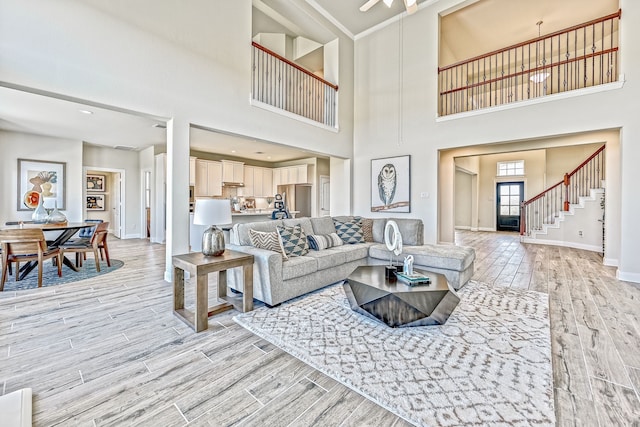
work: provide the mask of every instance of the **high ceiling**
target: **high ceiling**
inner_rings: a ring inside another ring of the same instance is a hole
[[[469,6],[444,16],[441,21],[440,64],[450,63],[518,42],[537,37],[536,21],[543,20],[542,33],[546,34],[579,23],[615,12],[619,6],[618,0],[470,0]],[[162,119],[109,108],[105,106],[88,105],[80,100],[64,99],[0,87],[0,129],[85,141],[91,144],[110,146],[128,146],[138,149],[166,142],[166,131],[151,125],[162,123]],[[366,12],[360,12],[359,8],[367,0],[300,0],[296,2],[288,0],[253,0],[254,10],[259,10],[256,15],[265,16],[272,20],[279,20],[277,25],[268,28],[285,29],[289,35],[301,35],[324,44],[333,37],[326,28],[321,28],[298,3],[304,1],[354,37],[405,13],[402,0],[395,0],[389,9],[381,1]],[[200,129],[192,133],[192,148],[197,150],[231,155],[269,162],[275,162],[301,158],[313,155],[289,147]],[[133,2],[105,2],[96,0],[86,2],[124,20],[142,17],[132,24],[149,31],[161,33],[163,29],[153,17],[163,12],[154,7],[154,14],[127,13],[132,6],[136,10],[159,4],[152,0],[140,0]],[[187,35],[179,40],[193,51],[201,51],[200,41],[188,39]],[[419,5],[433,4],[439,0],[418,0]],[[84,114],[79,110],[89,110],[94,114]],[[311,28],[303,32],[300,27]]]

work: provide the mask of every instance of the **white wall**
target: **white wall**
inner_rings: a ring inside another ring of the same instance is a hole
[[[18,181],[17,159],[25,159],[62,162],[66,163],[65,183],[66,199],[66,209],[62,211],[70,222],[80,222],[83,218],[83,207],[82,194],[83,190],[82,157],[82,142],[14,132],[0,131],[0,187],[3,191],[0,195],[0,224],[4,224],[6,221],[31,220],[32,211],[17,211]]]
[[[640,54],[636,41],[640,39],[640,2],[622,0],[620,72],[624,74],[625,86],[613,85],[602,91],[584,90],[581,96],[554,96],[542,103],[523,102],[511,108],[497,108],[481,114],[437,120],[437,74],[439,13],[464,2],[460,0],[441,0],[404,19],[402,26],[404,46],[399,50],[400,23],[395,23],[356,41],[355,69],[354,184],[353,190],[354,214],[368,214],[369,171],[370,159],[405,154],[412,154],[412,172],[412,212],[405,216],[422,218],[425,222],[425,241],[452,241],[453,194],[438,193],[438,173],[454,177],[454,164],[441,164],[440,150],[483,144],[528,140],[602,129],[622,128],[620,144],[621,153],[619,169],[621,173],[619,225],[622,231],[618,242],[612,242],[620,253],[619,277],[626,280],[640,281],[640,230],[634,218],[640,210],[640,198],[636,197],[640,173],[637,163],[640,158],[640,127],[635,106],[640,98]],[[438,221],[451,221],[444,234],[439,236]],[[420,193],[430,193],[430,198],[420,198]],[[438,212],[438,202],[444,207]]]
[[[121,237],[126,238],[131,238],[140,237],[141,223],[141,211],[143,204],[140,192],[141,185],[140,178],[140,169],[139,156],[138,152],[118,150],[106,147],[93,146],[85,144],[84,148],[83,159],[84,166],[91,168],[123,169],[125,172],[125,179],[123,191],[123,197],[125,204],[125,228],[121,233]],[[113,190],[109,189],[109,197],[113,197]]]

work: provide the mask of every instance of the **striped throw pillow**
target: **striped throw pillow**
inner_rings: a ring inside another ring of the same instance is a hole
[[[257,248],[269,250],[280,253],[285,260],[288,258],[284,251],[278,232],[262,232],[251,229],[249,229],[249,235],[252,246]]]
[[[337,246],[343,245],[343,242],[337,234],[338,233],[332,233],[324,235],[308,235],[307,238],[309,243],[309,247],[314,250],[318,251]]]

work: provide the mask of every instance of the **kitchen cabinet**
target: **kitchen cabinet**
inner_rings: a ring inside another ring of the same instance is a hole
[[[295,184],[305,184],[309,182],[307,174],[308,170],[307,168],[308,164],[303,164],[305,165],[300,165],[285,167],[274,169],[273,180],[273,186]]]
[[[244,183],[244,163],[240,162],[226,160],[222,160],[222,182]]]
[[[274,192],[273,185],[273,170],[269,168],[265,168],[253,166],[244,166],[244,186],[238,189],[240,195],[247,197],[268,197],[273,196]]]
[[[196,157],[190,156],[189,163],[189,185],[191,186],[195,186],[196,178]]]
[[[195,196],[199,197],[222,196],[222,166],[221,162],[196,159],[195,176]]]

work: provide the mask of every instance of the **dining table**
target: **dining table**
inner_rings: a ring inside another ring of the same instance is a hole
[[[48,248],[58,248],[64,244],[80,230],[84,228],[95,227],[97,223],[84,223],[86,222],[71,223],[67,222],[63,223],[20,223],[0,226],[0,230],[15,229],[26,229],[31,228],[42,229],[46,236]],[[31,261],[26,263],[20,268],[19,275],[20,280],[24,279],[33,269],[37,267],[38,261]],[[73,262],[67,258],[63,256],[63,264],[77,272],[79,270]],[[56,231],[60,232],[55,237],[51,235]],[[52,236],[50,241],[47,235]]]

